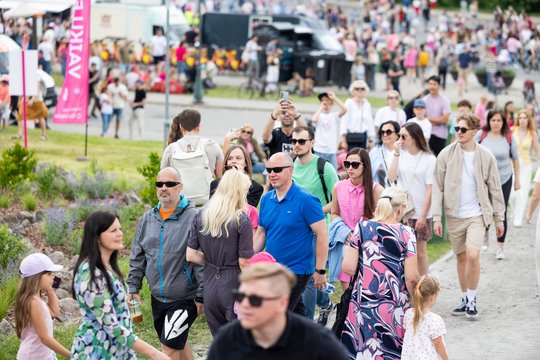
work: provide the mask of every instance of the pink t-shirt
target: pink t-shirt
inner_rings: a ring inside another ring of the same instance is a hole
[[[404,66],[407,67],[416,67],[417,51],[417,50],[413,48],[405,53],[404,62]]]
[[[252,226],[253,229],[256,229],[258,226],[258,214],[257,209],[253,206],[249,204],[247,204],[247,210],[246,212],[250,219]]]
[[[32,324],[31,323],[22,330],[20,346],[17,355],[17,359],[20,360],[32,359],[49,360],[55,359],[55,353],[41,342]],[[39,301],[48,334],[51,336],[53,335],[53,321],[47,304],[40,298],[36,297]]]

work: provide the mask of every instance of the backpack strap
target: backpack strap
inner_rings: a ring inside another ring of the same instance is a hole
[[[481,142],[487,137],[488,133],[486,131],[482,130],[481,136],[479,142],[479,143],[483,143]]]
[[[512,135],[510,131],[506,131],[505,133],[505,137],[507,141],[510,146],[512,145]]]
[[[319,177],[321,182],[326,202],[330,204],[330,199],[328,195],[328,189],[325,182],[324,175],[324,170],[325,164],[327,161],[321,157],[318,158],[318,162],[317,164]]]

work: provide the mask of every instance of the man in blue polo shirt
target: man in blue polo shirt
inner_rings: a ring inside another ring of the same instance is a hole
[[[315,289],[321,290],[326,286],[325,268],[328,252],[328,239],[326,223],[321,204],[319,199],[300,188],[292,182],[293,162],[289,154],[278,152],[270,157],[266,165],[269,179],[273,189],[262,198],[260,208],[259,227],[253,243],[257,253],[266,246],[266,251],[273,255],[278,262],[290,268],[296,276],[298,281],[292,290],[290,298],[289,308],[297,313],[306,316],[306,310],[301,297],[309,280],[313,276]]]

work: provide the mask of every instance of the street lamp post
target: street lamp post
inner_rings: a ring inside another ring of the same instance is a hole
[[[194,99],[193,104],[203,104],[203,86],[201,76],[201,44],[202,40],[201,17],[201,0],[197,0],[197,15],[198,25],[199,31],[198,40],[195,44],[196,48],[196,56],[195,60],[196,70],[196,74],[194,88],[193,92],[194,94]]]

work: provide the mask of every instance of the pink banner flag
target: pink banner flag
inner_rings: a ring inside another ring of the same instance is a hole
[[[91,0],[77,0],[72,10],[72,22],[70,30],[70,37],[68,46],[67,65],[64,83],[59,97],[53,121],[56,123],[73,124],[86,124],[88,116],[87,112],[87,108],[89,93],[89,59],[90,37],[90,6]]]

